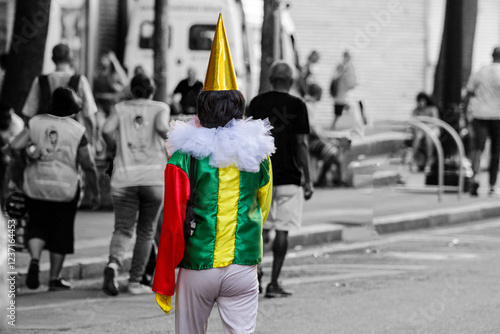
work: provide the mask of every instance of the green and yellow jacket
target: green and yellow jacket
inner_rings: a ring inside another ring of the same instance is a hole
[[[252,265],[260,263],[262,259],[262,226],[266,219],[270,208],[272,191],[272,170],[269,154],[274,153],[274,143],[269,133],[270,128],[268,123],[262,121],[246,120],[233,120],[225,128],[211,129],[201,128],[193,121],[189,123],[178,123],[169,134],[168,146],[177,150],[172,154],[165,171],[165,193],[164,216],[154,281],[153,290],[158,293],[170,296],[174,295],[175,281],[175,270],[177,266],[194,270],[200,270],[227,266],[231,264]],[[193,202],[196,226],[192,235],[185,244],[183,233],[183,224],[186,213],[186,204],[191,197]],[[190,170],[191,156],[195,157],[193,194],[190,193]]]

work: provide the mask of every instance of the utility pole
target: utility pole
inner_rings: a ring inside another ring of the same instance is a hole
[[[259,94],[270,90],[270,84],[268,79],[269,69],[272,63],[279,58],[278,50],[277,46],[279,46],[279,34],[277,34],[278,18],[279,0],[264,0],[264,16],[262,28],[261,51],[262,49],[261,58],[261,68],[260,79]]]
[[[2,91],[0,94],[0,103],[11,106],[17,114],[20,114],[30,89],[33,81],[43,71],[44,56],[50,16],[50,0],[38,1],[40,0],[24,0],[20,1],[16,1],[16,7],[13,31],[8,58],[7,69]],[[5,117],[5,115],[0,115],[0,117]]]
[[[154,78],[156,86],[156,92],[154,98],[156,101],[167,102],[167,98],[168,94],[167,89],[167,58],[168,40],[169,36],[168,27],[167,14],[168,0],[155,0],[155,10],[154,33]]]

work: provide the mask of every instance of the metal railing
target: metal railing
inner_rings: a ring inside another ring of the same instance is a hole
[[[465,158],[465,149],[461,139],[457,132],[448,124],[441,120],[433,117],[423,116],[417,116],[419,117],[412,118],[408,121],[401,121],[385,120],[383,123],[401,126],[410,124],[410,125],[423,131],[431,140],[436,149],[438,161],[438,182],[437,187],[438,201],[441,202],[444,191],[444,151],[438,136],[434,132],[432,128],[427,123],[437,126],[447,132],[455,142],[457,146],[460,158],[458,188],[458,200],[462,197],[464,185],[464,172],[462,166],[462,164]]]

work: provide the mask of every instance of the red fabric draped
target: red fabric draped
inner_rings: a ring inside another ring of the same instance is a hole
[[[153,288],[154,291],[163,295],[173,296],[175,291],[175,269],[183,258],[185,246],[183,232],[183,223],[185,219],[187,202],[190,195],[190,185],[188,175],[180,168],[174,165],[167,165],[165,172],[164,216],[158,253]]]

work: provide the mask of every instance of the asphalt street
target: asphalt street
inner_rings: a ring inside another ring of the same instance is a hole
[[[323,244],[312,248],[295,247],[289,254],[283,274],[283,284],[294,291],[294,296],[282,299],[260,299],[257,333],[500,333],[500,288],[498,281],[500,270],[500,219],[494,219],[458,226],[401,233],[360,242]],[[124,293],[115,298],[108,297],[99,290],[101,280],[75,282],[75,290],[67,292],[41,292],[18,295],[17,326],[11,333],[174,333],[174,315],[164,315],[154,302],[154,295],[134,296]],[[209,324],[209,333],[222,333],[218,312],[214,307]],[[266,257],[264,283],[269,279],[270,257]]]

